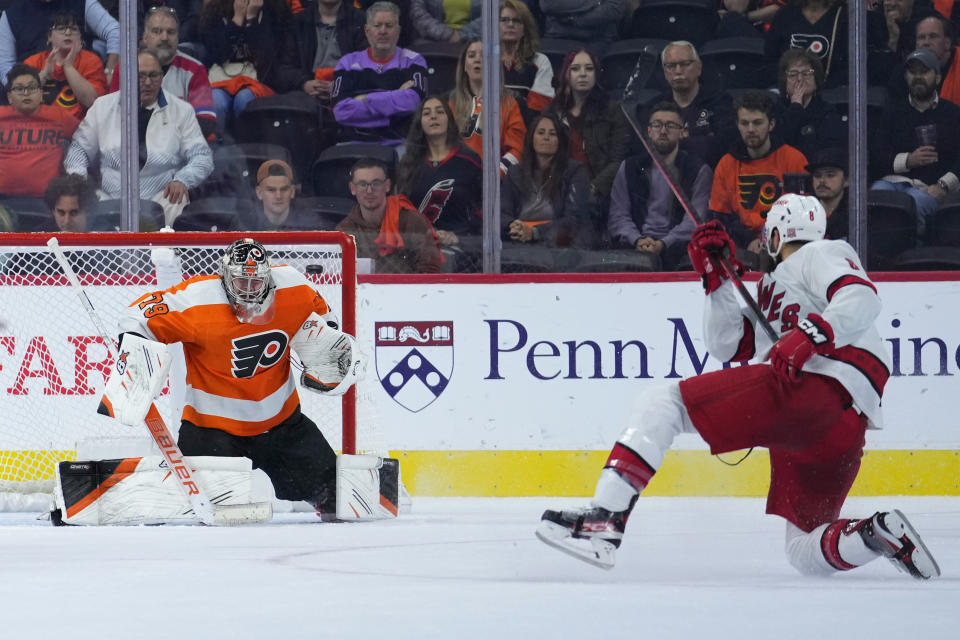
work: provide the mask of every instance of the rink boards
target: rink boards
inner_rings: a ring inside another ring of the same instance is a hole
[[[362,428],[373,425],[402,464],[404,480],[414,495],[463,496],[589,495],[610,447],[632,416],[634,400],[643,390],[723,366],[705,352],[701,326],[703,291],[691,274],[657,276],[600,274],[579,276],[362,276],[358,294],[358,337],[370,360],[357,414]],[[901,274],[875,276],[885,305],[877,325],[895,363],[884,399],[886,429],[869,433],[862,472],[852,492],[859,495],[960,495],[960,433],[954,416],[960,369],[960,330],[954,320],[960,310],[960,274],[924,274],[923,279]],[[709,455],[699,437],[681,437],[649,489],[652,494],[754,496],[765,494],[768,473],[766,452],[757,450],[734,468]],[[88,366],[90,392],[73,378],[75,366],[65,362],[59,372],[72,394],[45,398],[64,417],[95,408],[101,375]],[[18,401],[15,380],[21,370],[38,371],[36,362],[24,365],[27,346],[0,339],[0,390],[5,408]],[[44,393],[43,375],[31,374],[28,393]],[[37,336],[46,335],[45,318],[35,318]],[[723,459],[735,463],[742,455],[730,454]],[[65,288],[51,297],[73,295]],[[10,448],[10,442],[0,442],[0,451]],[[44,449],[41,441],[29,446]]]
[[[704,351],[701,325],[703,292],[692,274],[597,276],[494,276],[441,278],[361,276],[358,331],[374,353],[370,369],[376,415],[403,464],[404,477],[413,492],[425,495],[589,495],[610,448],[633,413],[633,401],[644,389],[722,367]],[[954,418],[960,368],[960,329],[954,320],[960,310],[960,274],[875,274],[884,308],[877,325],[894,362],[884,398],[885,429],[868,433],[863,469],[852,492],[857,495],[960,495],[960,432]],[[758,450],[734,468],[709,455],[699,437],[681,437],[649,489],[652,494],[754,496],[765,495],[769,473],[767,452]],[[432,326],[442,326],[451,336],[446,343],[423,338]],[[383,326],[398,334],[407,325],[406,340],[384,340]],[[729,464],[741,459],[742,453],[723,456]],[[440,378],[433,386],[424,370]]]

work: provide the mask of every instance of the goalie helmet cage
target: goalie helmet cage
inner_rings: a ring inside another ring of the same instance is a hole
[[[46,243],[53,234],[0,234],[0,422],[0,511],[44,509],[53,486],[54,468],[57,461],[75,459],[78,442],[90,438],[126,438],[147,434],[95,413],[113,358]],[[111,233],[55,234],[89,299],[108,331],[115,332],[120,314],[141,294],[171,286],[179,277],[173,267],[156,267],[151,250],[163,247],[173,248],[179,259],[180,278],[219,274],[220,259],[228,245],[237,238],[252,237],[267,246],[273,265],[287,264],[303,272],[329,303],[346,333],[356,334],[356,248],[352,237],[339,232],[207,232],[199,233]],[[299,391],[304,413],[316,422],[333,448],[348,453],[357,453],[356,390],[352,389],[341,398],[326,397],[307,391]],[[180,428],[176,394],[179,382],[173,377],[156,404],[173,432]]]

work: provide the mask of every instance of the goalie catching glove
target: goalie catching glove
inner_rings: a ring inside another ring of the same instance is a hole
[[[158,396],[166,381],[172,360],[166,345],[143,337],[133,333],[126,333],[121,336],[121,344],[118,357],[105,388],[98,412],[115,418],[124,424],[133,426],[142,423],[154,399]]]
[[[355,339],[350,335],[340,331],[334,323],[329,323],[318,314],[312,313],[293,337],[291,346],[301,360],[304,369],[301,375],[301,383],[305,387],[326,395],[343,395],[358,379],[361,369],[361,360]]]

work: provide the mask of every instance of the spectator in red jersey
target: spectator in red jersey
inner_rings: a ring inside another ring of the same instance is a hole
[[[0,197],[41,198],[50,181],[60,173],[64,151],[79,123],[75,118],[60,107],[42,104],[42,92],[39,72],[34,67],[21,63],[13,66],[7,75],[7,91],[11,106],[0,106],[0,186]]]
[[[102,63],[96,54],[83,48],[82,28],[73,14],[60,12],[53,17],[50,27],[48,38],[49,49],[26,58],[25,63],[38,69],[43,92],[43,103],[47,105],[55,104],[81,120],[96,98],[106,93],[106,78]]]

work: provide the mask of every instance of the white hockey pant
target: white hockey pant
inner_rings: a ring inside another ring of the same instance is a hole
[[[661,466],[666,452],[671,447],[675,437],[682,433],[696,433],[682,399],[678,382],[653,388],[639,395],[634,404],[632,423],[621,435],[617,441],[635,452],[655,470]],[[591,504],[615,512],[626,510],[638,491],[618,473],[611,469],[603,469]]]

